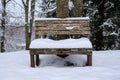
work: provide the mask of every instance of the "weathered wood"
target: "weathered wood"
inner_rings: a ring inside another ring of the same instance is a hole
[[[31,67],[35,67],[35,65],[34,54],[30,54],[30,57]]]
[[[92,66],[92,53],[89,54],[91,55],[87,55],[87,66]]]
[[[42,20],[44,21],[40,20],[35,21],[36,27],[39,26],[37,27],[42,26],[44,27],[49,26],[59,26],[57,27],[62,26],[70,26],[74,25],[72,26],[76,25],[77,26],[78,25],[85,26],[89,27],[89,20],[72,20],[68,21],[70,20],[66,20],[62,19],[64,20],[60,19],[56,21],[54,20]]]
[[[39,54],[37,55],[36,56],[36,65],[39,66],[39,62],[40,62],[39,58]]]
[[[83,35],[88,37],[90,34],[89,19],[81,18],[76,19],[72,18],[66,18],[68,19],[64,18],[60,18],[56,19],[58,18],[53,19],[47,18],[49,19],[45,18],[47,19],[36,20],[35,23],[36,28],[35,30],[35,34],[36,38],[40,35],[48,35],[46,34],[53,35],[57,35],[55,34],[60,35],[76,35],[80,34],[78,35]],[[69,29],[70,27],[74,27],[70,29]]]
[[[46,31],[36,31],[35,34],[38,35],[48,35],[46,34],[53,35],[51,34],[56,35],[56,34],[59,35],[75,35],[79,34],[80,35],[84,35],[85,36],[90,34],[90,31],[48,31],[44,30]]]
[[[44,30],[52,31],[50,30],[55,31],[68,31],[72,30],[77,31],[81,30],[82,31],[90,31],[90,28],[89,27],[85,27],[75,26],[72,28],[71,26],[64,26],[66,27],[60,26],[62,27],[39,27],[35,30],[38,31],[46,31]],[[66,28],[71,28],[70,27],[73,29],[68,29]]]
[[[34,55],[41,54],[80,54],[91,55],[92,50],[90,49],[92,48],[85,48],[77,49],[79,48],[73,49],[69,49],[71,48],[66,49],[62,48],[64,49],[55,49],[57,48],[48,49],[44,48],[46,49],[43,49],[39,48],[41,49],[37,48],[39,49],[32,48],[31,50],[30,48],[31,54],[36,54]]]

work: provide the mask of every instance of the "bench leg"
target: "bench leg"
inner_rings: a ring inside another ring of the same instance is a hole
[[[34,55],[32,54],[30,54],[30,55],[31,67],[35,67]]]
[[[87,55],[87,66],[92,66],[92,53],[91,55]]]
[[[39,66],[39,55],[36,55],[36,65]]]

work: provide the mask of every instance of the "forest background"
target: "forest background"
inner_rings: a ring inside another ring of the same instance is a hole
[[[90,38],[93,45],[93,50],[111,50],[120,49],[120,0],[57,0],[58,1],[52,0],[0,0],[0,24],[0,50],[1,52],[8,51],[16,50],[16,42],[17,42],[25,43],[26,47],[24,48],[29,49],[29,45],[32,39],[33,39],[34,33],[33,28],[34,30],[34,19],[38,18],[49,17],[49,18],[56,17],[89,17],[90,19],[91,36]],[[58,9],[60,10],[67,11],[62,14],[57,12],[58,8],[57,5],[65,5],[66,7],[62,6]],[[16,41],[10,39],[14,38],[10,34],[8,39],[7,33],[8,31],[12,33],[11,34],[16,35],[15,37]],[[20,32],[17,31],[18,27],[22,27],[23,29],[22,28]],[[21,33],[22,37],[20,36],[19,36]]]

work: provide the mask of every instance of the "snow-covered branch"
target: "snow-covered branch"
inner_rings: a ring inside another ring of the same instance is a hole
[[[109,2],[105,3],[106,10],[107,10],[114,7],[114,4],[112,2],[108,1]]]

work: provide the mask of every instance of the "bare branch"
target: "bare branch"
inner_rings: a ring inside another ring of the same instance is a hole
[[[12,0],[7,0],[6,3],[7,3]]]
[[[23,0],[22,1],[22,2],[24,6],[24,7],[28,7],[29,5],[29,0],[26,0],[26,2]]]
[[[24,1],[25,0],[21,0],[25,8],[26,5]]]

